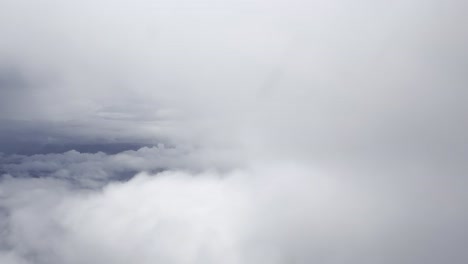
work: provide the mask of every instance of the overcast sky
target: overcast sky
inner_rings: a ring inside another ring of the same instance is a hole
[[[390,1],[350,0],[252,0],[191,0],[78,0],[0,0],[0,264],[165,263],[230,263],[235,264],[266,263],[463,264],[468,262],[468,69],[468,1],[402,0]]]

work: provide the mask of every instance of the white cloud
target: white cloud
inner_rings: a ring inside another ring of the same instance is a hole
[[[128,180],[141,171],[156,172],[171,169],[182,169],[194,171],[209,170],[229,170],[242,165],[245,161],[238,159],[237,153],[232,153],[228,151],[204,149],[195,149],[191,147],[165,147],[162,143],[158,146],[152,147],[144,147],[137,150],[130,150],[111,155],[100,152],[96,153],[83,153],[73,150],[63,153],[38,154],[29,156],[21,155],[8,155],[0,156],[0,162],[4,175],[19,178],[51,178],[64,180],[79,186],[93,188],[102,186],[111,181]]]
[[[4,0],[0,9],[0,34],[3,40],[0,53],[4,62],[1,68],[12,69],[19,76],[7,83],[14,87],[1,90],[1,114],[3,118],[62,122],[62,126],[74,126],[62,133],[97,134],[102,136],[148,138],[166,136],[175,141],[185,140],[191,143],[253,147],[267,153],[294,155],[301,151],[308,153],[320,149],[342,151],[361,147],[371,148],[379,142],[404,148],[401,138],[413,131],[412,138],[419,139],[418,134],[427,133],[429,140],[441,141],[446,136],[463,142],[465,133],[456,133],[466,129],[463,120],[466,77],[464,73],[468,32],[464,26],[466,5],[461,1],[393,1],[389,3],[370,1],[318,1],[268,2],[257,0],[249,3],[240,1],[190,3],[186,1],[73,1],[65,3],[49,0],[38,3]],[[284,150],[280,153],[275,150],[278,146]],[[450,129],[439,129],[442,124]]]
[[[54,177],[32,178],[20,178],[4,177],[0,185],[1,207],[4,214],[0,217],[2,258],[29,263],[155,263],[236,263],[341,263],[345,261],[352,263],[391,263],[398,260],[402,263],[438,263],[442,258],[455,263],[466,258],[462,244],[468,214],[462,210],[466,196],[462,190],[449,189],[449,193],[429,186],[419,186],[416,194],[409,181],[404,185],[391,186],[392,182],[377,183],[383,175],[374,175],[374,181],[350,174],[341,175],[317,170],[298,164],[272,163],[222,173],[213,171],[196,173],[170,170],[156,174],[141,173],[125,182],[113,181],[98,189],[82,189],[66,180]]]
[[[324,253],[324,263],[333,263],[336,257],[352,258],[357,256],[346,248],[355,246],[354,239],[365,245],[372,234],[377,218],[371,214],[376,202],[368,199],[367,195],[354,187],[344,185],[328,177],[294,165],[281,166],[276,165],[269,168],[259,168],[225,174],[211,173],[191,174],[184,172],[164,172],[157,175],[140,174],[126,182],[110,183],[101,191],[76,190],[55,180],[39,179],[5,179],[2,183],[2,194],[9,196],[1,205],[9,211],[7,220],[8,232],[2,239],[12,251],[3,254],[18,256],[33,263],[155,263],[257,263],[262,260],[271,263],[286,263],[293,260],[299,263],[308,263]],[[335,251],[331,255],[326,251]]]
[[[201,1],[110,1],[0,0],[0,151],[34,143],[63,145],[109,143],[135,143],[152,146],[165,141],[172,147],[150,147],[113,154],[69,152],[56,154],[22,155],[1,155],[0,210],[0,262],[11,263],[314,263],[466,263],[467,199],[466,195],[467,173],[466,70],[468,49],[467,6],[464,1],[346,1]]]

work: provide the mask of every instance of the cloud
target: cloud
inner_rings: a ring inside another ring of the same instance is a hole
[[[162,143],[154,147],[144,147],[137,150],[129,150],[114,154],[106,154],[102,152],[94,153],[83,153],[73,150],[63,153],[38,154],[29,156],[21,155],[0,155],[0,161],[3,177],[26,178],[50,178],[62,180],[83,187],[93,188],[100,187],[107,184],[111,181],[120,181],[129,179],[141,171],[145,171],[153,173],[170,169],[177,169],[194,171],[211,170],[229,170],[239,166],[244,162],[231,153],[218,150],[214,152],[207,149],[196,150],[190,147],[165,147]]]
[[[303,158],[363,155],[371,158],[388,154],[398,156],[409,149],[411,156],[421,155],[421,149],[433,142],[436,148],[431,155],[436,155],[461,145],[466,150],[466,125],[464,121],[466,89],[465,75],[468,33],[464,26],[466,5],[461,1],[397,1],[389,3],[362,0],[358,6],[348,1],[324,1],[302,2],[227,1],[222,4],[209,1],[192,4],[181,1],[133,2],[85,1],[61,3],[51,0],[40,3],[27,3],[30,9],[23,9],[23,2],[3,0],[0,33],[5,41],[0,48],[1,64],[1,118],[32,121],[61,129],[50,129],[50,133],[74,138],[113,139],[117,141],[153,143],[159,139],[181,143],[243,148],[255,156],[273,156]]]
[[[381,175],[374,175],[374,180],[358,177],[350,173],[342,175],[294,163],[278,163],[264,164],[221,172],[216,170],[196,172],[172,169],[157,173],[141,173],[123,181],[111,176],[119,174],[119,168],[145,167],[145,160],[157,161],[153,153],[162,150],[144,149],[136,152],[125,152],[102,159],[104,154],[82,154],[73,151],[47,158],[64,164],[55,168],[46,162],[40,163],[37,155],[19,164],[29,171],[47,165],[50,170],[41,178],[3,176],[0,186],[2,221],[2,258],[15,263],[152,263],[156,262],[171,263],[256,263],[264,261],[271,263],[339,263],[346,261],[353,263],[391,263],[398,260],[402,263],[438,263],[443,259],[458,263],[467,257],[462,249],[467,217],[465,206],[466,194],[462,188],[454,189],[451,181],[444,181],[448,189],[423,184],[414,188],[410,177],[403,187],[397,180],[396,184]],[[97,162],[97,167],[109,174],[105,184],[91,187],[75,183],[96,180],[80,170]],[[73,179],[57,176],[58,171],[75,168]],[[175,155],[173,159],[181,159],[183,155]],[[138,155],[147,157],[141,161]],[[112,169],[106,171],[108,163]]]
[[[462,1],[343,1],[210,1],[110,1],[0,0],[0,153],[1,170],[0,193],[0,263],[280,263],[466,263],[467,197],[466,192],[468,143],[466,118],[468,33],[467,4]]]
[[[370,214],[374,204],[351,186],[347,186],[298,166],[287,165],[221,174],[211,173],[192,174],[184,172],[170,171],[154,175],[140,174],[126,182],[111,183],[99,191],[76,190],[59,179],[3,179],[1,193],[8,198],[1,203],[8,211],[7,223],[8,231],[1,241],[12,249],[4,251],[4,256],[13,256],[29,263],[126,263],[130,262],[149,263],[159,262],[170,263],[257,263],[264,260],[270,263],[310,262],[322,254],[326,263],[333,263],[335,257],[351,257],[355,254],[347,251],[355,238],[364,244],[376,219]],[[337,251],[329,255],[328,250]]]
[[[151,263],[155,261],[173,263],[257,263],[262,260],[271,263],[307,263],[318,261],[325,263],[338,263],[344,261],[374,263],[379,260],[391,262],[398,260],[403,263],[437,263],[447,257],[456,264],[466,258],[462,249],[467,217],[465,208],[466,193],[463,188],[463,177],[458,184],[449,178],[441,179],[442,187],[427,176],[422,180],[408,174],[395,174],[393,178],[381,172],[369,178],[356,176],[351,172],[340,174],[317,170],[298,164],[262,164],[255,167],[219,172],[191,172],[198,166],[209,168],[187,152],[160,146],[108,155],[103,153],[89,154],[72,151],[66,153],[26,156],[3,156],[3,168],[9,174],[3,176],[0,186],[1,208],[2,260],[14,263],[126,263],[130,262]],[[119,179],[122,171],[159,170],[162,166],[173,167],[168,171],[156,174],[140,173],[134,177]],[[402,176],[406,176],[405,184],[400,183]],[[178,167],[185,171],[173,171]]]

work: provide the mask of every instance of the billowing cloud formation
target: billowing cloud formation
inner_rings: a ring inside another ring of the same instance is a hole
[[[241,160],[237,160],[229,153],[217,152],[212,154],[206,150],[200,150],[178,147],[168,148],[161,144],[156,147],[145,147],[135,151],[131,150],[109,155],[102,152],[94,153],[83,153],[73,150],[59,154],[38,154],[30,156],[20,155],[0,155],[1,172],[4,177],[25,178],[53,178],[70,182],[79,186],[92,188],[104,185],[111,181],[129,179],[140,171],[156,172],[174,168],[195,171],[210,170],[208,169],[227,170],[242,164]]]
[[[124,0],[44,1],[0,0],[0,152],[1,170],[0,193],[0,263],[248,263],[467,263],[467,227],[468,143],[467,103],[468,11],[467,1],[399,0],[388,2],[364,0],[270,1],[170,1]]]
[[[219,172],[166,171],[155,174],[141,173],[129,179],[120,179],[111,175],[118,175],[123,168],[159,168],[144,161],[165,159],[161,149],[143,149],[136,152],[127,152],[106,156],[102,154],[81,154],[76,152],[48,155],[38,155],[25,158],[17,164],[4,166],[11,174],[3,176],[0,186],[1,206],[1,263],[155,263],[256,263],[265,261],[269,263],[340,263],[347,261],[354,263],[438,263],[443,260],[461,264],[467,257],[463,249],[468,217],[464,202],[468,197],[462,188],[446,190],[425,185],[406,190],[389,182],[381,183],[350,174],[340,175],[314,169],[298,164],[265,164],[238,170]],[[34,178],[23,175],[42,168],[43,176]],[[94,176],[107,177],[104,185],[100,184],[104,179]],[[175,159],[184,159],[183,155],[175,155]],[[412,185],[410,177],[405,188]],[[52,160],[63,165],[54,166]]]
[[[467,7],[463,1],[393,1],[389,3],[370,1],[290,1],[225,1],[221,4],[214,1],[191,3],[184,1],[74,1],[65,3],[52,0],[37,2],[2,0],[0,8],[0,34],[3,40],[0,47],[1,118],[50,122],[62,128],[62,134],[133,139],[167,136],[174,140],[185,140],[191,143],[246,145],[254,150],[270,153],[279,145],[287,155],[295,155],[299,152],[338,152],[362,149],[380,153],[380,145],[400,151],[408,147],[418,150],[432,140],[438,146],[465,144],[466,80],[465,75],[468,33],[465,14]]]

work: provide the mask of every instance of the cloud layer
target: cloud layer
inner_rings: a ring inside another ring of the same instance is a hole
[[[468,6],[464,1],[406,0],[388,2],[364,0],[270,1],[170,1],[124,0],[44,1],[0,0],[0,223],[0,262],[9,264],[116,263],[373,263],[433,264],[467,262],[468,213],[466,188],[468,181],[467,63],[468,59]]]
[[[466,193],[462,187],[456,189],[453,180],[444,180],[445,187],[435,186],[419,180],[414,183],[414,175],[409,175],[403,186],[397,174],[392,182],[383,175],[373,175],[373,179],[356,176],[351,173],[339,174],[294,163],[271,163],[224,171],[194,172],[173,169],[157,173],[139,173],[133,177],[122,177],[124,170],[159,170],[158,161],[167,166],[190,167],[191,157],[179,154],[170,157],[171,150],[145,148],[111,155],[99,154],[84,154],[74,151],[61,154],[37,155],[29,157],[15,156],[3,159],[13,162],[3,167],[9,174],[4,174],[0,185],[1,209],[1,248],[0,259],[5,263],[155,263],[256,263],[265,261],[269,263],[340,263],[347,261],[354,263],[438,263],[443,260],[461,264],[467,257],[463,248],[466,237]]]
[[[395,214],[392,208],[378,208],[385,205],[380,196],[359,189],[351,184],[337,181],[332,177],[314,173],[309,169],[294,165],[271,165],[267,167],[221,174],[213,173],[192,174],[184,172],[164,172],[157,175],[140,174],[128,181],[106,185],[102,191],[77,190],[75,186],[55,177],[49,178],[3,179],[1,193],[4,198],[1,206],[8,212],[2,223],[5,228],[2,240],[5,249],[2,254],[3,259],[16,259],[29,263],[126,263],[130,262],[149,263],[159,262],[168,263],[256,263],[264,261],[271,263],[309,263],[316,260],[325,263],[339,263],[345,260],[371,263],[381,254],[391,258],[389,251],[396,245],[384,240],[390,233],[382,227],[394,227],[382,213]],[[372,250],[385,250],[375,255]],[[372,245],[372,243],[384,243],[384,245]],[[406,233],[405,238],[412,237]]]

